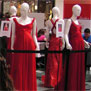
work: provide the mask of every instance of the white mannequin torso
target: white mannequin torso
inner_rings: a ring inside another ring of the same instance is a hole
[[[29,12],[29,5],[27,3],[23,3],[21,6],[21,16],[20,17],[16,19],[19,24],[24,25],[30,24],[32,22],[33,18],[28,17],[28,12],[29,14],[28,10]],[[31,34],[34,40],[36,46],[36,50],[39,50],[39,46],[37,42],[36,33],[36,20],[34,20],[33,25],[32,34]],[[11,49],[15,49],[13,48],[15,37],[15,22],[13,20],[12,27],[12,32],[11,45]]]
[[[55,24],[55,22],[58,18],[59,20],[57,21],[63,21],[64,23],[64,20],[59,18],[60,12],[59,8],[58,7],[54,7],[52,10],[53,14],[53,18],[52,19]],[[49,31],[53,28],[53,25],[51,21],[52,20],[48,20],[46,23],[46,25]],[[55,35],[56,33],[56,29],[54,27],[53,32]]]
[[[61,21],[64,23],[64,20],[59,18],[60,13],[59,8],[55,7],[52,9],[53,14],[53,18],[52,19],[55,24],[56,20]],[[55,29],[56,25],[56,23],[54,29],[53,27],[54,26],[51,21],[52,20],[48,20],[46,23],[47,28],[48,30],[48,34],[47,34],[48,36],[50,31],[53,32],[55,35],[56,33],[56,27]],[[64,47],[64,40],[62,38],[63,45],[62,46],[62,50]],[[49,41],[49,36],[48,39]],[[51,29],[53,28],[53,30]],[[64,25],[64,24],[63,23],[63,25]],[[51,30],[52,30],[53,31],[51,31]]]

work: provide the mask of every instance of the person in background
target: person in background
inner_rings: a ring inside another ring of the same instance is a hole
[[[89,43],[91,46],[91,39],[90,30],[91,29],[87,28],[84,30],[84,34],[82,34],[83,39]]]
[[[46,41],[47,40],[45,35],[46,31],[46,29],[40,29],[38,32],[37,40],[40,41]]]
[[[45,35],[46,31],[46,29],[42,28],[44,29],[40,29],[37,34],[37,38],[40,49],[41,50],[45,50],[46,48],[46,43],[47,39]],[[40,57],[36,57],[37,63],[37,68],[43,67],[41,68],[45,67],[45,63],[46,57],[45,59],[45,54],[41,53],[40,52]]]

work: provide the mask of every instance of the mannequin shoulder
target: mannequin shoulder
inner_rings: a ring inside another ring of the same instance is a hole
[[[59,19],[59,21],[65,21],[63,19]]]
[[[18,19],[18,17],[12,17],[8,19],[11,21],[13,21],[14,18]]]
[[[63,19],[59,19],[58,22],[60,22],[64,23],[64,20]]]
[[[71,19],[67,19],[66,21],[66,25],[71,25],[72,21]]]

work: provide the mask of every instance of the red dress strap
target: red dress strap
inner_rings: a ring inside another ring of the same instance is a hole
[[[51,30],[53,31],[54,27],[56,30],[56,22],[60,19],[56,19],[55,23],[51,18],[51,24],[52,22],[53,26]]]
[[[15,17],[14,19],[13,17],[14,22],[17,22]]]
[[[34,17],[31,23],[32,25],[33,23],[35,20],[35,19]]]
[[[51,22],[54,26],[54,22],[51,18]]]

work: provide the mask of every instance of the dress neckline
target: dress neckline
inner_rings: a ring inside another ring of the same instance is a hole
[[[34,20],[34,17],[32,20],[29,24],[23,25],[18,22],[16,18],[15,19],[15,20],[18,24],[22,26],[26,26],[32,24]]]
[[[79,26],[79,24],[80,26],[79,21],[77,25],[71,18],[71,20],[75,25]]]

